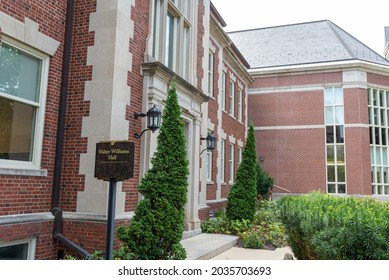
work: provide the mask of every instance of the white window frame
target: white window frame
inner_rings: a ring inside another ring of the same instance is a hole
[[[242,103],[243,91],[240,87],[238,90],[238,117],[237,115],[238,121],[242,122]]]
[[[372,185],[372,194],[376,196],[383,196],[388,197],[389,193],[389,117],[389,89],[385,89],[373,87],[368,87],[368,104],[369,120],[370,142],[370,155],[371,163]]]
[[[225,183],[225,154],[226,140],[222,139],[221,142],[220,159],[220,182]]]
[[[207,151],[206,154],[206,178],[207,182],[212,182],[212,159],[213,161],[212,155],[212,151]]]
[[[213,92],[214,84],[213,86],[214,80],[214,54],[210,48],[208,56],[208,92],[209,96],[213,96]]]
[[[344,92],[342,87],[335,87],[324,88],[324,105],[325,133],[326,137],[325,141],[326,145],[326,192],[332,194],[340,194],[344,195],[347,194],[347,180],[346,159],[345,136],[344,113]],[[332,127],[334,140],[333,142],[327,143],[327,127]],[[343,135],[343,142],[337,142],[336,127],[341,127]],[[344,161],[342,162],[338,161],[337,147],[343,147],[343,153]],[[344,167],[344,174],[345,178],[344,182],[338,180],[339,176],[338,167]],[[328,169],[331,167],[335,168],[334,169],[335,182],[329,181],[329,174]],[[328,160],[329,150],[330,146],[333,149],[334,162],[329,162]],[[342,99],[337,102],[335,93],[337,90],[341,90],[342,95]],[[326,92],[330,92],[331,90],[332,96],[331,101],[328,105],[327,100]],[[339,185],[344,185],[345,189],[345,193],[339,193]],[[335,185],[335,192],[329,192],[329,185]],[[337,109],[341,109],[340,112],[339,118],[336,117]]]
[[[226,72],[224,71],[222,71],[221,88],[221,98],[222,110],[225,111],[226,111]]]
[[[149,44],[149,52],[153,58],[159,61],[176,73],[189,80],[190,75],[192,75],[191,67],[194,58],[193,51],[193,40],[192,40],[194,29],[194,24],[192,21],[195,8],[195,2],[193,1],[153,0],[152,31],[152,36],[150,36],[151,44]],[[173,18],[174,23],[173,34],[168,33],[170,30],[168,26],[169,23],[168,18],[169,13]],[[170,37],[172,41],[168,41]]]
[[[34,141],[32,149],[32,161],[27,161],[5,160],[0,159],[0,168],[31,170],[40,170],[42,152],[43,138],[46,102],[48,79],[49,63],[50,61],[49,56],[37,50],[6,36],[2,36],[2,42],[23,52],[40,60],[41,60],[41,67],[39,91],[38,93],[39,97],[39,101],[37,102],[27,101],[24,99],[0,92],[0,96],[10,100],[16,101],[34,106],[36,110],[35,128],[33,133]]]
[[[235,82],[232,80],[230,80],[230,90],[229,94],[230,104],[229,113],[233,118],[234,116],[234,108],[235,104],[234,103],[235,87]]]
[[[26,260],[33,260],[35,259],[36,247],[36,238],[31,238],[33,239],[27,239],[14,241],[8,242],[2,242],[0,243],[0,247],[3,247],[14,246],[22,244],[27,244],[28,247],[27,258]]]
[[[230,144],[229,147],[230,147],[229,166],[229,172],[230,170],[229,179],[229,183],[232,184],[234,183],[234,160],[235,146],[234,144]]]
[[[238,147],[238,166],[239,166],[242,160],[243,150],[243,148],[242,147]]]

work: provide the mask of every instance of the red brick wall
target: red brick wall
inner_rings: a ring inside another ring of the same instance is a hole
[[[42,1],[36,0],[21,1],[7,0],[0,1],[0,12],[7,14],[22,22],[27,18],[31,19],[39,24],[39,31],[61,43],[54,56],[50,58],[45,122],[41,164],[41,168],[48,171],[48,177],[39,177],[0,175],[0,215],[46,212],[50,209],[53,169],[55,154],[56,131],[57,123],[62,61],[63,42],[65,22],[66,1],[49,1],[42,6]]]
[[[377,85],[381,85],[385,87],[388,87],[389,85],[389,75],[382,75],[370,73],[367,74],[367,79],[369,83],[375,84]]]
[[[13,224],[0,226],[0,240],[3,242],[36,238],[36,246],[35,259],[40,260],[57,259],[57,242],[53,240],[52,235],[53,222],[35,222],[35,223]]]
[[[132,7],[131,18],[134,23],[134,38],[130,40],[130,51],[132,54],[132,71],[128,75],[128,84],[131,88],[131,104],[127,108],[127,116],[126,118],[129,122],[129,140],[135,142],[135,155],[134,178],[124,182],[123,183],[122,191],[126,193],[126,200],[125,211],[134,211],[138,201],[138,192],[137,187],[139,180],[140,148],[140,139],[133,138],[135,132],[141,133],[141,121],[133,118],[135,112],[142,112],[143,82],[143,77],[141,74],[141,65],[145,60],[144,55],[146,51],[146,44],[149,31],[149,13],[151,1],[137,1],[135,7],[137,8]]]
[[[222,201],[224,202],[208,203],[207,206],[209,207],[201,209],[199,212],[199,219],[201,220],[205,220],[209,218],[210,216],[210,212],[214,211],[213,212],[214,217],[218,212],[221,212],[225,210],[227,205],[227,201]]]
[[[81,138],[82,124],[82,118],[89,115],[89,101],[84,101],[85,82],[92,79],[92,67],[86,65],[87,55],[87,47],[94,45],[94,32],[89,32],[89,15],[96,11],[96,1],[75,1],[75,9],[73,28],[73,37],[68,91],[65,138],[64,143],[63,166],[61,192],[61,206],[64,211],[76,211],[77,195],[78,191],[83,191],[85,179],[85,175],[79,175],[79,170],[80,154],[87,153],[87,138]]]

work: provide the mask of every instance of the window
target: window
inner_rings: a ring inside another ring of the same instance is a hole
[[[221,143],[220,160],[221,158],[220,171],[220,180],[223,184],[225,181],[225,141],[226,140],[222,139]]]
[[[206,156],[206,177],[207,181],[212,181],[212,151],[207,151]]]
[[[389,106],[389,91],[372,88],[368,89],[368,104],[370,139],[371,176],[372,182],[372,193],[376,195],[389,195],[389,175],[388,152]]]
[[[213,96],[213,91],[214,73],[214,55],[212,51],[210,50],[209,49],[208,64],[208,94],[211,96]]]
[[[343,93],[343,88],[333,87],[335,88],[327,88],[324,90],[325,108],[326,139],[326,152],[327,174],[327,193],[346,193],[346,175],[344,129],[344,116]]]
[[[242,160],[242,150],[243,152],[242,147],[238,147],[238,164],[239,166]]]
[[[229,183],[233,183],[234,181],[234,144],[230,144],[230,149],[229,166],[229,171],[230,175],[229,179]]]
[[[35,239],[31,239],[33,240],[25,241],[17,241],[4,243],[0,243],[0,260],[33,260],[35,257],[35,249],[36,243]]]
[[[226,109],[226,74],[223,70],[222,72],[222,80],[221,91],[221,95],[222,101],[221,99],[222,109],[224,112]]]
[[[0,167],[11,168],[29,168],[38,169],[40,166],[41,150],[43,133],[46,85],[47,81],[47,74],[48,58],[34,50],[27,48],[23,48],[16,42],[4,40],[0,46],[0,121]]]
[[[235,84],[231,79],[230,84],[230,93],[229,98],[230,96],[230,102],[229,107],[230,105],[229,112],[232,117],[233,115],[234,117],[234,90]]]
[[[153,5],[153,22],[152,41],[152,56],[163,63],[169,68],[185,78],[188,78],[190,73],[190,59],[193,55],[191,51],[191,44],[193,44],[191,38],[193,31],[192,29],[193,23],[191,22],[194,5],[194,1],[180,0],[154,0]]]
[[[238,121],[242,121],[242,94],[243,96],[242,91],[242,89],[239,88],[238,93],[238,105],[237,103],[238,107]]]

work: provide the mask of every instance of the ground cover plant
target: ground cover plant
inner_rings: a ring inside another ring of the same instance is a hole
[[[261,201],[255,213],[252,221],[248,220],[229,220],[223,212],[218,213],[217,217],[208,219],[208,220],[202,222],[202,231],[208,233],[232,234],[239,236],[238,246],[255,249],[272,249],[287,246],[287,238],[285,229],[280,219],[278,206],[276,202],[272,201]]]
[[[389,259],[389,203],[377,201],[373,198],[369,198],[337,197],[316,192],[307,195],[283,197],[280,201],[281,218],[285,226],[291,247],[295,256],[299,259],[356,260],[385,260]]]

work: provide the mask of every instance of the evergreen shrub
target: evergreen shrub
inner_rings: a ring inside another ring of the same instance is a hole
[[[165,109],[162,118],[162,124],[159,133],[156,152],[151,160],[152,166],[146,173],[139,187],[139,191],[144,197],[137,205],[134,216],[128,227],[121,226],[116,229],[117,237],[123,243],[116,253],[116,258],[121,259],[156,260],[179,259],[186,259],[185,249],[180,244],[184,227],[184,207],[187,195],[187,179],[189,173],[183,124],[181,118],[181,110],[178,104],[175,83],[173,82],[169,90]]]
[[[235,220],[247,220],[252,221],[256,210],[257,193],[256,186],[256,157],[255,138],[253,125],[251,124],[248,131],[247,138],[243,152],[242,160],[237,171],[235,183],[231,188],[228,197],[226,212],[227,217],[230,221]]]
[[[282,198],[280,202],[281,218],[285,225],[291,247],[295,256],[299,259],[346,260],[389,260],[389,204],[386,202],[381,202],[371,198],[337,197],[316,192],[307,195],[299,196],[291,196]]]

